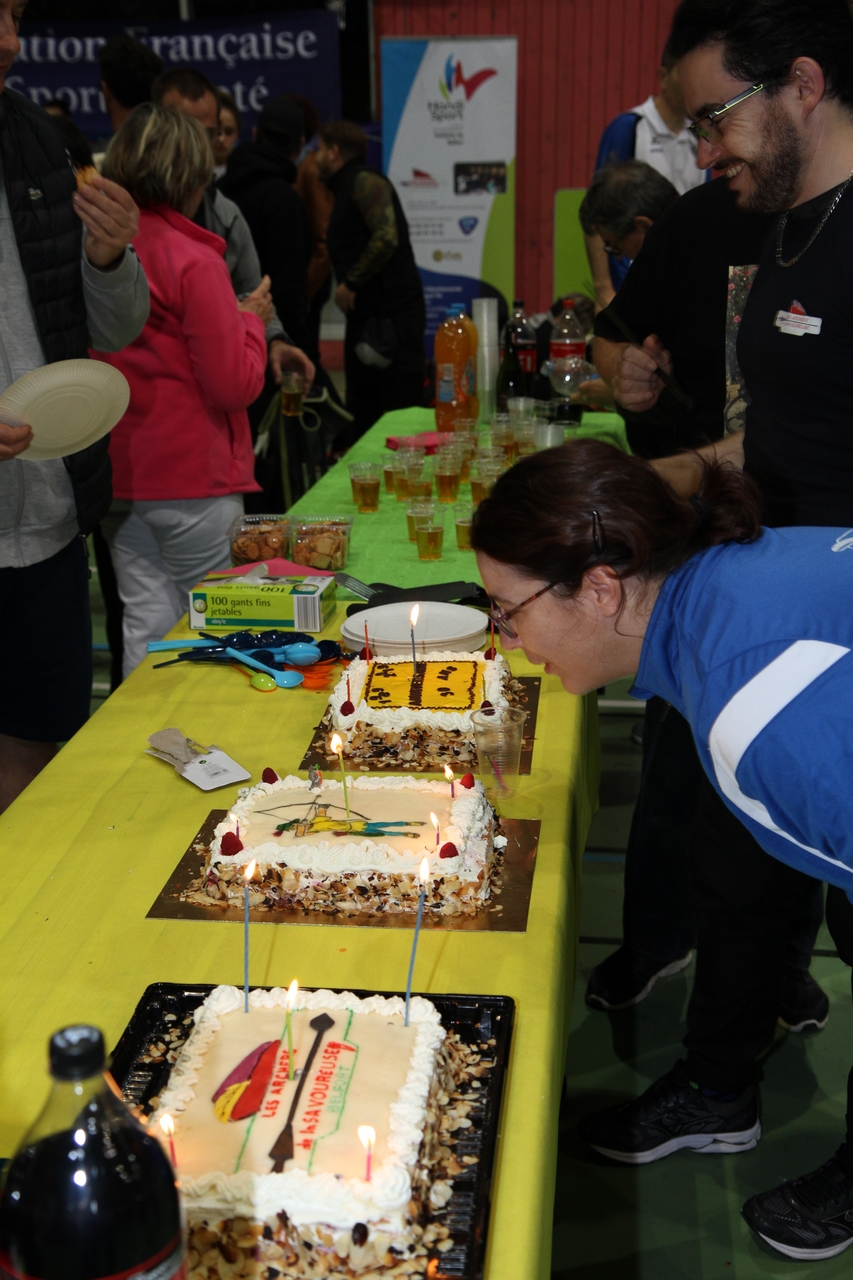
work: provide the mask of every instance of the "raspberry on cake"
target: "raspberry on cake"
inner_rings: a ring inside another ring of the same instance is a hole
[[[345,757],[363,769],[372,766],[402,768],[429,772],[447,763],[468,768],[474,761],[473,730],[470,714],[486,701],[499,708],[509,705],[512,679],[509,667],[501,655],[487,660],[482,653],[438,652],[413,664],[411,657],[403,655],[384,658],[354,659],[329,698],[328,727],[342,736]]]
[[[458,789],[451,799],[449,783],[408,777],[358,775],[348,780],[348,816],[341,782],[336,779],[306,781],[293,776],[241,790],[226,820],[217,826],[201,877],[183,897],[191,902],[243,906],[245,889],[242,871],[253,858],[258,868],[249,890],[252,905],[299,908],[330,913],[396,913],[416,910],[421,887],[417,872],[425,853],[431,868],[424,909],[443,915],[474,915],[490,897],[497,851],[506,846],[506,838],[496,832],[496,817],[480,782]],[[238,826],[240,849],[234,847]],[[432,819],[438,821],[438,839]]]
[[[188,1228],[190,1276],[197,1280],[221,1280],[223,1257],[233,1278],[279,1273],[293,1277],[423,1274],[429,1245],[449,1236],[447,1227],[424,1225],[429,1209],[446,1205],[452,1190],[447,1173],[460,1168],[448,1154],[453,1129],[469,1125],[462,1090],[490,1067],[443,1028],[433,1003],[416,995],[411,1001],[409,1026],[404,1025],[404,1003],[399,997],[359,999],[351,993],[300,991],[289,1037],[285,1035],[285,990],[253,990],[246,1015],[239,989],[222,985],[212,992],[195,1014],[195,1027],[180,1052],[151,1121],[153,1128],[168,1113],[175,1124],[174,1141]],[[367,1123],[376,1131],[370,1178],[357,1129]]]

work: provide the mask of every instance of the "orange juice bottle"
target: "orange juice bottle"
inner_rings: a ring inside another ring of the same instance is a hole
[[[467,314],[461,304],[456,304],[456,309],[465,327],[469,337],[471,352],[467,371],[468,393],[468,410],[466,416],[478,423],[480,414],[480,408],[477,390],[477,357],[479,341],[478,331],[473,321]]]
[[[436,332],[434,348],[436,375],[436,428],[438,432],[451,432],[455,430],[456,419],[470,415],[468,391],[468,369],[471,356],[471,343],[467,328],[455,308],[448,308],[444,322]]]

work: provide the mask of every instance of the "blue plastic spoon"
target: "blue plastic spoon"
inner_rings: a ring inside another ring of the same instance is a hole
[[[304,677],[301,673],[292,671],[278,672],[252,658],[248,654],[227,646],[225,652],[240,663],[244,664],[273,677],[278,687],[283,688],[292,688],[303,683]]]

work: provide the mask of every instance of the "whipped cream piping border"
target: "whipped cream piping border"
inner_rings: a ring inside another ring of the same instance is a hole
[[[385,732],[403,732],[416,726],[437,728],[446,731],[471,732],[470,711],[441,711],[413,708],[376,708],[368,706],[362,696],[369,668],[368,661],[356,658],[350,664],[346,673],[336,685],[329,698],[329,708],[334,729],[350,732],[358,721],[368,723]],[[488,660],[480,652],[468,653],[441,651],[427,654],[425,660],[431,662],[476,661],[484,669],[486,697],[496,708],[509,705],[503,685],[512,675],[505,659],[500,655]],[[341,716],[340,708],[347,699],[347,675],[350,681],[351,698],[356,710],[349,716]],[[411,663],[411,654],[403,654],[381,658],[382,663]]]
[[[412,996],[409,1021],[417,1029],[406,1080],[389,1109],[389,1155],[375,1169],[370,1184],[362,1179],[345,1179],[329,1173],[310,1174],[300,1169],[268,1174],[214,1172],[197,1179],[182,1177],[182,1193],[189,1207],[266,1220],[284,1210],[295,1224],[327,1225],[337,1230],[348,1230],[358,1222],[386,1223],[392,1230],[403,1231],[411,1189],[411,1176],[418,1159],[436,1056],[446,1034],[435,1006],[423,997]],[[237,987],[222,985],[215,988],[195,1013],[195,1026],[181,1051],[148,1125],[158,1133],[160,1119],[168,1112],[175,1122],[176,1140],[180,1150],[180,1116],[193,1099],[204,1056],[221,1025],[220,1017],[242,1010],[243,994]],[[362,1000],[351,992],[299,991],[298,1009],[350,1010],[358,1014],[405,1015],[403,998],[372,996]],[[281,988],[250,992],[250,1008],[285,1008],[287,992]]]
[[[241,866],[254,856],[260,868],[287,865],[298,871],[337,875],[350,871],[379,871],[396,874],[415,873],[425,852],[436,876],[458,875],[463,879],[478,879],[488,858],[488,836],[494,813],[480,781],[476,780],[472,789],[462,788],[457,779],[455,796],[450,809],[451,823],[442,830],[442,845],[448,840],[457,846],[459,856],[441,860],[428,832],[426,839],[427,847],[403,853],[380,841],[368,839],[350,842],[294,841],[284,846],[268,841],[253,847],[250,834],[253,810],[267,797],[285,791],[309,791],[311,783],[292,775],[273,783],[260,783],[252,788],[241,788],[226,820],[216,826],[208,865]],[[356,775],[347,780],[348,791],[376,792],[385,791],[420,791],[448,797],[449,782],[396,775]],[[244,849],[231,856],[221,854],[221,838],[238,824]],[[320,792],[342,792],[342,783],[335,778],[323,779]]]

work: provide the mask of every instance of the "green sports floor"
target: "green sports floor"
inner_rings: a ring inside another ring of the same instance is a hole
[[[638,715],[617,710],[601,713],[602,763],[601,808],[592,825],[585,854],[579,971],[566,1068],[566,1090],[560,1116],[560,1143],[553,1230],[553,1278],[563,1280],[757,1280],[853,1278],[853,1250],[823,1263],[795,1263],[759,1246],[739,1215],[740,1204],[751,1195],[816,1167],[835,1151],[844,1131],[846,1078],[853,1056],[853,1014],[849,970],[832,954],[816,956],[811,970],[831,998],[831,1015],[826,1030],[808,1038],[780,1032],[762,1067],[763,1138],[756,1150],[741,1155],[707,1156],[683,1152],[643,1169],[615,1166],[586,1149],[575,1133],[576,1120],[589,1110],[638,1095],[678,1057],[693,969],[660,982],[638,1008],[614,1015],[590,1012],[582,998],[590,970],[616,946],[620,937],[624,851],[639,780],[641,752],[629,735]],[[93,563],[91,597],[96,647],[92,709],[94,713],[109,693],[109,664],[97,576]],[[608,687],[606,701],[624,701],[629,682]],[[816,950],[833,953],[833,942],[823,929]]]

